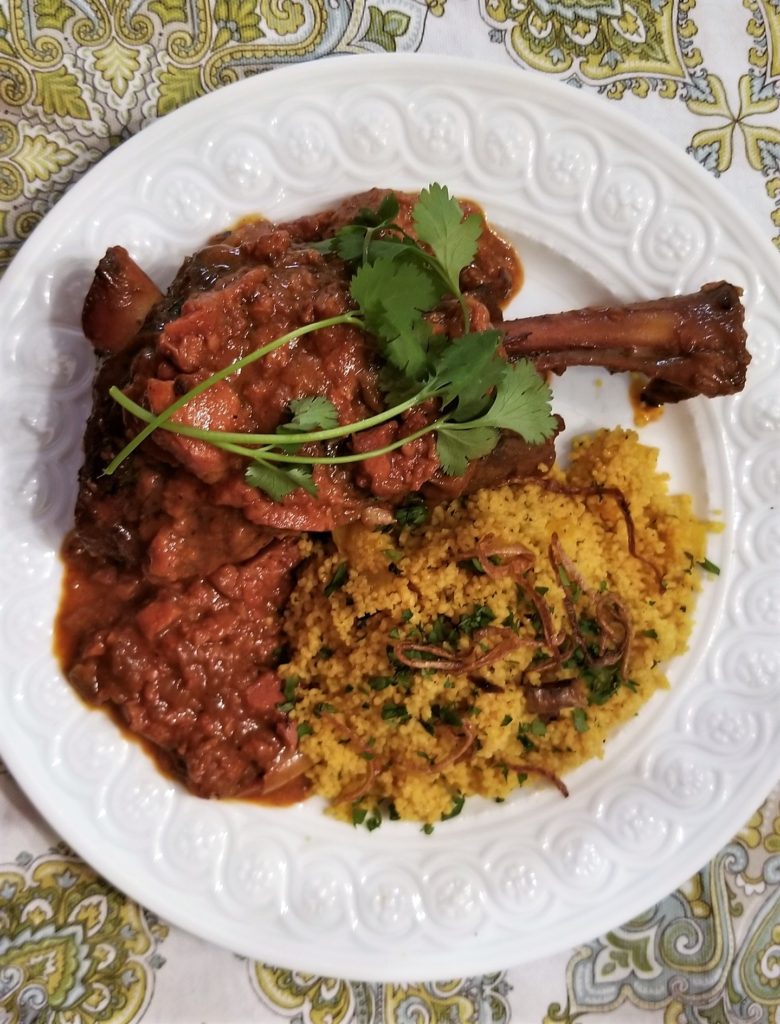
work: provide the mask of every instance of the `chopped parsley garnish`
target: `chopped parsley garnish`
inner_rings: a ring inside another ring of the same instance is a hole
[[[298,676],[291,676],[284,679],[283,686],[283,695],[286,701],[294,701],[295,690],[300,680]]]
[[[309,735],[313,735],[313,729],[308,722],[304,721],[297,725],[297,734],[299,738]]]
[[[520,624],[516,618],[514,612],[510,610],[501,623],[502,626],[513,629],[514,631],[518,631]]]
[[[428,522],[430,516],[430,512],[421,495],[414,494],[409,496],[403,504],[394,510],[394,518],[401,526],[405,526],[411,528],[423,525]]]
[[[572,720],[575,728],[578,733],[583,733],[588,731],[589,727],[586,712],[581,708],[576,708],[572,710]]]
[[[453,796],[453,803],[451,808],[448,812],[441,815],[441,820],[443,821],[451,819],[459,815],[461,812],[465,803],[465,796],[459,793]]]
[[[444,724],[456,727],[462,726],[463,722],[461,714],[450,704],[444,704],[434,703],[431,707],[431,711],[432,717]]]
[[[352,811],[352,820],[353,826],[361,825],[365,820],[367,813],[367,809],[353,804]]]
[[[381,718],[386,721],[398,720],[403,721],[409,721],[410,716],[405,704],[397,704],[388,702],[382,705],[381,714]]]
[[[597,621],[586,616],[582,616],[579,621],[579,628],[583,636],[594,637],[599,635],[600,630]]]
[[[524,734],[518,735],[518,739],[523,747],[526,751],[531,752],[538,750],[537,745]]]
[[[395,680],[391,677],[381,676],[373,676],[368,679],[368,685],[372,690],[379,691],[384,689],[394,684]]]
[[[115,387],[109,388],[111,397],[145,425],[105,468],[108,476],[151,434],[159,428],[193,438],[249,460],[244,480],[278,502],[298,488],[317,495],[313,467],[361,462],[395,450],[426,434],[436,434],[437,457],[445,474],[463,476],[470,461],[494,450],[502,430],[512,431],[533,445],[550,437],[556,429],[549,387],[530,361],[508,363],[497,354],[502,338],[497,330],[470,333],[470,310],[459,284],[460,272],[473,260],[484,223],[477,214],[466,215],[445,187],[435,184],[422,191],[412,211],[418,242],[404,232],[392,221],[398,200],[387,195],[376,214],[365,213],[315,248],[342,258],[354,268],[349,287],[356,309],[298,327],[225,366],[186,392],[155,416]],[[289,404],[290,419],[271,434],[212,430],[174,421],[174,414],[203,392],[279,348],[314,331],[339,325],[354,326],[372,335],[385,366],[379,378],[389,407],[354,423],[341,424],[333,402],[321,395],[298,397]],[[438,401],[438,413],[431,423],[380,448],[346,454],[302,455],[301,445],[344,439],[387,422],[428,400]],[[435,337],[425,317],[447,295],[460,303],[465,334],[458,337]],[[420,525],[423,511],[408,511],[406,525]]]
[[[463,559],[457,562],[458,567],[466,571],[469,571],[476,575],[485,575],[485,570],[481,560],[477,557],[472,557],[467,559]]]
[[[428,835],[432,834],[434,830],[434,826],[430,823],[427,823],[422,826],[421,830],[424,834]]]
[[[343,587],[348,578],[348,565],[346,561],[342,561],[337,566],[330,580],[323,590],[325,597],[330,598],[335,592]]]
[[[467,615],[462,616],[458,622],[457,627],[460,632],[468,636],[480,629],[484,628],[494,621],[496,617],[488,605],[475,605],[471,613]]]
[[[436,645],[440,645],[446,642],[453,643],[457,642],[458,629],[448,617],[439,614],[434,621],[425,638],[426,643]],[[421,635],[418,639],[422,639]]]
[[[582,591],[579,585],[571,580],[564,566],[560,565],[558,567],[558,573],[560,581],[564,589],[569,591],[572,600],[576,602],[582,594]]]
[[[656,640],[658,639],[658,635],[656,630],[653,628],[641,630],[641,635],[649,639]]]
[[[704,560],[697,563],[703,570],[711,574],[718,576],[720,575],[720,567],[705,557]]]

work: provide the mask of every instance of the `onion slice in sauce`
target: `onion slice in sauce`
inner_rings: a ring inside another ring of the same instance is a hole
[[[268,770],[264,774],[259,791],[259,796],[264,797],[284,787],[306,773],[313,765],[311,759],[299,750],[291,751],[285,750],[273,761]]]

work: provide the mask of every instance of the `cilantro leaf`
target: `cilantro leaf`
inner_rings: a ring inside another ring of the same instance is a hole
[[[397,217],[400,207],[397,197],[392,191],[385,195],[377,210],[377,215],[381,222],[389,222],[393,220]]]
[[[430,246],[436,258],[443,267],[446,279],[454,294],[460,295],[459,280],[460,271],[472,261],[476,253],[478,241],[483,227],[482,218],[475,214],[471,214],[464,218],[460,205],[444,186],[435,183],[422,191],[413,211],[414,224],[418,238]]]
[[[463,476],[470,461],[489,453],[494,449],[499,439],[499,431],[493,428],[479,426],[475,427],[452,429],[446,423],[437,430],[437,456],[445,473],[450,476]]]
[[[292,400],[289,404],[290,411],[294,414],[292,420],[279,426],[278,431],[299,433],[300,432],[315,431],[319,429],[328,429],[338,426],[339,420],[337,411],[331,400],[324,396],[310,396]]]
[[[420,379],[427,366],[427,341],[431,332],[422,319],[422,312],[433,309],[442,294],[433,275],[426,269],[404,260],[390,260],[382,258],[371,264],[364,264],[353,277],[350,290],[362,313],[367,327],[384,345],[384,354],[391,364],[413,379]]]
[[[384,252],[381,242],[373,239],[374,233],[383,228],[390,228],[399,211],[399,204],[396,196],[392,193],[387,193],[375,211],[365,208],[360,209],[353,223],[344,226],[330,239],[313,243],[311,247],[322,253],[335,253],[346,262],[371,262]],[[392,242],[394,255],[398,243]]]
[[[430,511],[421,494],[414,492],[407,496],[403,504],[395,509],[394,518],[401,525],[411,528],[426,524],[430,517]]]
[[[398,200],[393,192],[387,192],[375,210],[365,207],[361,208],[355,219],[354,223],[371,228],[385,226],[394,220],[397,216],[400,208]]]
[[[496,355],[500,339],[498,331],[489,331],[476,334],[466,334],[452,340],[436,359],[436,373],[429,386],[441,399],[443,407],[456,402],[455,409],[449,413],[455,421],[469,420],[483,412],[489,401],[489,393],[498,386],[503,376],[507,364]]]
[[[364,313],[369,316],[379,316],[377,333],[387,329],[387,317],[393,317],[390,326],[391,334],[395,333],[395,323],[402,320],[414,320],[423,312],[433,309],[441,297],[441,290],[432,274],[409,260],[380,258],[371,264],[359,268],[352,280],[350,287],[351,294]],[[381,314],[376,312],[381,306]]]
[[[248,485],[263,491],[274,501],[280,501],[283,497],[299,488],[303,488],[308,493],[316,497],[318,492],[312,477],[311,468],[307,466],[294,466],[289,469],[284,469],[256,458],[245,472],[245,480]]]
[[[473,422],[475,426],[483,427],[487,426],[512,430],[530,443],[538,443],[551,436],[555,429],[556,421],[551,409],[551,392],[547,384],[529,361],[521,360],[511,364],[504,364],[494,400],[488,411]]]
[[[331,240],[332,244],[329,249],[321,250],[327,252],[333,251],[346,262],[368,264],[372,264],[381,258],[392,260],[402,256],[415,254],[415,242],[381,236],[376,238],[376,229],[357,228],[349,227],[343,229]]]
[[[415,323],[398,323],[399,329],[397,335],[387,341],[384,350],[385,357],[390,365],[401,371],[404,382],[419,386],[419,382],[426,377],[429,363],[427,352],[432,330],[424,320],[419,320]]]

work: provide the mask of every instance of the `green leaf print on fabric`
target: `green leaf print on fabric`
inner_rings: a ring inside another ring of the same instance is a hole
[[[150,11],[158,17],[163,26],[166,26],[173,22],[187,22],[191,16],[191,4],[186,0],[152,0],[149,4]]]
[[[75,13],[72,5],[61,0],[35,0],[32,6],[36,24],[40,30],[52,28],[62,31],[66,23]]]
[[[89,110],[82,96],[81,86],[76,76],[65,67],[60,67],[53,70],[34,71],[33,76],[36,87],[34,102],[48,115],[54,115],[59,118],[70,117],[80,119],[89,119]]]
[[[262,35],[257,7],[254,0],[217,0],[214,4],[214,17],[217,27],[217,31],[214,41],[214,46],[218,48],[231,41],[238,42],[246,42],[255,40]]]
[[[397,40],[407,32],[410,21],[409,16],[400,11],[394,10],[382,11],[379,7],[372,5],[368,7],[369,15],[369,26],[363,36],[364,41],[373,43],[389,52],[395,52],[397,48]]]
[[[120,97],[124,96],[140,68],[138,50],[123,44],[113,37],[105,46],[95,50],[95,69],[109,86],[116,95]]]
[[[172,64],[165,70],[160,73],[160,92],[157,107],[158,114],[163,115],[170,112],[189,101],[203,95],[205,91],[201,82],[201,75],[199,67],[181,67]]]

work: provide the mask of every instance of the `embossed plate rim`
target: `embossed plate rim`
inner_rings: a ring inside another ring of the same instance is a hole
[[[248,926],[240,908],[228,909],[220,896],[226,862],[247,826],[247,807],[204,805],[160,782],[166,804],[211,822],[221,852],[183,887],[164,881],[172,854],[167,818],[149,840],[119,831],[111,841],[99,818],[106,816],[105,796],[126,777],[110,774],[96,799],[57,787],[57,773],[63,770],[61,746],[73,724],[89,717],[68,694],[65,721],[39,735],[16,735],[8,723],[30,697],[23,686],[29,666],[7,662],[20,673],[11,700],[9,683],[0,694],[0,749],[14,775],[53,826],[99,870],[122,889],[179,925],[242,953],[310,971],[368,979],[431,978],[493,969],[556,952],[624,920],[680,884],[726,841],[751,809],[735,799],[740,763],[719,763],[728,797],[715,825],[698,822],[699,833],[642,880],[636,871],[627,892],[628,866],[619,864],[622,882],[600,883],[595,893],[583,893],[558,881],[557,904],[566,924],[555,929],[544,918],[531,927],[501,921],[486,896],[489,855],[464,819],[421,840],[412,826],[365,836],[323,820],[314,824],[309,808],[278,812],[254,808],[249,829],[261,828],[284,854],[287,831],[293,832],[302,851],[308,835],[319,838],[326,855],[355,869],[345,882],[340,918],[327,943],[294,914],[297,895],[290,885],[296,862],[282,863],[276,894],[281,908],[273,922]],[[420,95],[450,90],[455,95],[492,86],[502,94],[566,121],[560,109],[577,110],[583,126],[596,140],[635,136],[637,123],[600,100],[577,92],[563,93],[561,84],[469,61],[470,86],[463,86],[464,62],[449,58],[396,55],[330,60],[288,68],[228,87],[168,115],[111,154],[70,191],[30,237],[0,284],[0,301],[13,325],[32,298],[46,299],[48,283],[35,276],[43,256],[66,250],[76,222],[81,224],[81,253],[94,260],[88,215],[95,196],[110,196],[132,176],[143,178],[147,160],[160,162],[174,136],[186,137],[190,161],[199,151],[191,135],[216,133],[218,120],[237,107],[247,119],[254,111],[272,122],[271,105],[277,96],[301,105],[308,95],[378,83],[389,96],[405,97],[404,117],[413,105],[410,77],[424,83]],[[358,891],[377,863],[378,839],[383,853],[398,867],[403,852],[419,896],[402,949],[393,946],[392,935],[368,934]],[[708,199],[717,228],[728,220],[739,228],[740,245],[771,265],[777,254],[726,193],[665,139],[655,141],[651,165],[664,160],[662,177],[683,192],[689,186]],[[477,925],[473,935],[458,938],[426,912],[426,899],[434,899],[427,859],[476,880]],[[599,813],[598,788],[588,784],[571,802],[570,820],[587,835]],[[315,204],[313,183],[286,181],[275,200],[282,207],[298,187],[296,202]],[[771,281],[757,274],[755,303],[768,302],[775,318],[780,320],[780,299]],[[532,820],[546,817],[547,798],[537,795],[527,804]],[[769,787],[754,769],[749,791],[757,804]],[[729,460],[762,445],[730,439]],[[457,837],[463,853],[448,863],[445,857],[449,837]],[[708,408],[701,414],[716,434],[725,430]],[[684,695],[673,693],[662,721],[679,708]],[[543,871],[545,850],[524,837]],[[462,158],[469,167],[476,141],[469,135]],[[131,768],[147,779],[132,750],[128,754]],[[199,223],[197,241],[218,225]],[[777,734],[780,729],[776,711],[768,726]],[[738,417],[739,402],[722,406]],[[545,835],[558,836],[559,810],[556,823]],[[507,820],[517,822],[518,813],[507,810]],[[715,622],[722,620],[722,609],[715,608]],[[642,775],[633,780],[642,792]],[[650,803],[660,797],[648,789]]]

